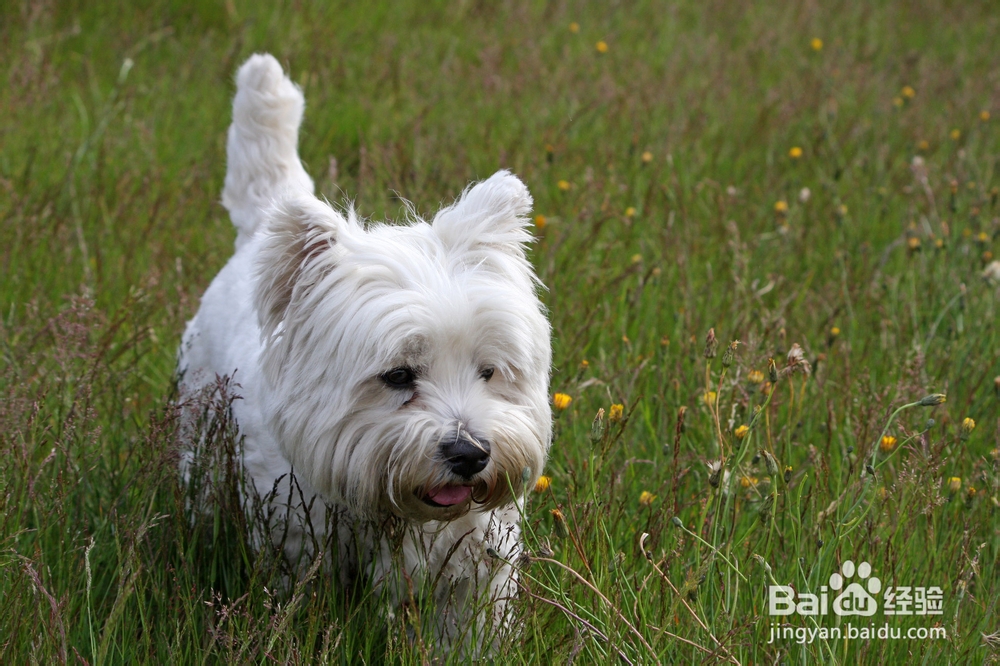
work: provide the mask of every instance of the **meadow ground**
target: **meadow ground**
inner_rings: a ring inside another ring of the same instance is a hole
[[[1000,660],[998,489],[1000,382],[997,279],[983,277],[997,247],[1000,140],[1000,15],[987,2],[749,3],[718,0],[644,3],[420,3],[72,2],[6,2],[0,13],[0,340],[0,660],[4,663],[423,662],[435,653],[411,615],[385,620],[370,594],[344,595],[322,576],[285,594],[274,592],[281,565],[246,548],[247,527],[224,496],[212,517],[190,517],[176,479],[170,406],[176,345],[201,293],[232,251],[233,230],[219,201],[233,72],[254,51],[273,52],[307,93],[301,153],[321,192],[374,218],[405,218],[404,196],[429,215],[471,181],[506,166],[524,178],[536,200],[533,255],[553,324],[556,434],[545,482],[529,498],[517,633],[497,653],[500,663],[994,663]],[[770,616],[769,585],[828,597],[827,614]],[[873,616],[834,614],[837,588],[870,591],[879,608]],[[913,404],[932,394],[947,394],[942,405]]]

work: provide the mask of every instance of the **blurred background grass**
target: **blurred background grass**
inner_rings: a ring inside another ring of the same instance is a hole
[[[5,605],[0,652],[9,663],[53,661],[422,661],[434,647],[407,637],[407,619],[384,620],[368,597],[352,598],[322,583],[286,598],[269,592],[279,567],[247,550],[237,511],[218,510],[215,522],[191,524],[175,482],[169,402],[176,344],[206,285],[231,254],[234,232],[219,202],[234,69],[252,52],[271,51],[307,93],[300,152],[321,193],[372,218],[403,219],[406,199],[427,215],[500,167],[514,170],[535,196],[537,244],[532,251],[554,328],[553,390],[574,398],[558,415],[547,489],[529,501],[527,546],[579,571],[594,589],[546,561],[530,564],[518,612],[523,632],[502,661],[686,661],[707,656],[671,633],[744,663],[795,661],[974,663],[996,660],[998,423],[996,286],[981,276],[996,251],[1000,70],[995,45],[1000,17],[987,2],[696,3],[245,3],[214,3],[14,2],[0,10],[4,82],[0,89],[0,300],[4,400],[0,412],[0,588]],[[765,571],[752,554],[764,556],[778,581],[813,590],[846,559],[870,561],[884,585],[940,585],[946,594],[943,616],[896,621],[897,625],[946,627],[948,640],[768,644]],[[774,356],[781,367],[796,342],[814,371],[779,381],[762,425],[742,445],[733,433],[765,399],[751,375]],[[902,413],[875,477],[861,476],[892,410],[932,392],[948,393],[947,404]],[[743,341],[727,374],[703,357],[704,337],[713,326],[722,343]],[[736,560],[750,581],[738,589],[711,549],[671,524],[673,516]],[[727,451],[735,501],[723,505],[705,464]],[[757,449],[771,450],[791,471],[788,484],[752,460]],[[596,445],[589,434],[596,411],[625,406]],[[770,528],[755,529],[761,499],[777,491]],[[662,578],[638,550],[643,531],[647,548]]]

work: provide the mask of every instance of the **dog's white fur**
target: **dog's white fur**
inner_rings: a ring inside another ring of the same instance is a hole
[[[510,561],[519,548],[518,502],[543,469],[552,435],[549,399],[550,331],[535,290],[539,286],[525,254],[531,197],[522,182],[505,170],[472,187],[428,223],[415,219],[407,226],[365,225],[350,211],[343,214],[317,198],[296,150],[305,99],[272,56],[255,54],[239,70],[228,144],[228,167],[222,199],[238,231],[235,254],[210,285],[183,337],[178,380],[182,396],[195,396],[223,376],[231,377],[241,397],[231,405],[243,442],[242,469],[252,484],[243,502],[264,501],[271,523],[258,534],[258,547],[280,542],[292,563],[315,556],[313,544],[334,544],[339,554],[333,567],[368,575],[399,605],[434,583],[438,636],[449,642],[470,625],[473,605],[494,601],[493,619],[502,621],[504,601],[515,589]],[[491,448],[485,469],[470,477],[458,475],[441,447],[455,437]],[[386,373],[399,368],[414,370],[414,381],[402,387],[389,385]],[[338,534],[327,534],[330,510],[338,513]],[[193,453],[181,464],[187,474]]]

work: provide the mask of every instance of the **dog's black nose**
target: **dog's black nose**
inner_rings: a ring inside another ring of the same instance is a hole
[[[477,440],[463,434],[442,441],[440,448],[442,455],[454,474],[467,479],[482,471],[487,466],[490,455],[490,444],[485,440]]]

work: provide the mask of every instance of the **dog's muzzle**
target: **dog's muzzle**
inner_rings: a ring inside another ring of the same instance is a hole
[[[463,430],[461,433],[443,440],[440,445],[440,452],[442,457],[452,473],[464,479],[470,479],[488,466],[490,455],[490,443],[483,439],[478,439]]]

